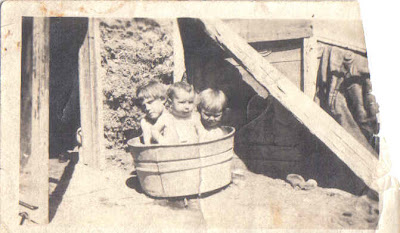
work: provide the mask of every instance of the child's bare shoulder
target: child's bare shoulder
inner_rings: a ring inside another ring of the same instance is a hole
[[[148,123],[148,121],[145,117],[140,120],[140,124],[142,128],[145,127],[149,127],[151,125],[149,121]]]
[[[173,119],[173,115],[168,111],[164,111],[160,117],[158,121],[159,122],[171,122]]]

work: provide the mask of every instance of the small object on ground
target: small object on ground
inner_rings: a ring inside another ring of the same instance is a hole
[[[27,212],[21,212],[23,213],[19,213],[19,217],[20,215],[21,217],[20,225],[24,225],[23,224],[26,218],[27,220],[28,216]]]
[[[21,224],[22,226],[25,221],[26,220],[27,220],[33,223],[37,224],[39,224],[31,219],[30,218],[28,213],[26,212],[22,212],[18,214],[20,215],[18,216],[21,216],[20,226]]]
[[[306,180],[308,181],[300,185],[303,190],[310,190],[316,188],[318,186],[317,182],[313,179],[308,179],[310,180]]]
[[[67,150],[67,153],[71,153],[69,154],[74,153],[78,153],[79,151],[80,146],[79,148],[79,146],[75,146],[72,150]]]
[[[131,171],[130,174],[130,175],[135,176],[137,176],[137,170],[135,169]]]
[[[301,184],[305,183],[305,181],[303,177],[297,174],[289,174],[286,179],[291,185],[294,188],[298,187],[301,188]]]
[[[317,182],[313,179],[310,179],[306,181],[304,179],[301,175],[295,174],[289,174],[286,179],[290,183],[292,187],[296,189],[309,190],[316,188],[318,186]]]
[[[79,147],[82,146],[82,131],[81,127],[77,129],[76,136],[76,140],[78,144]]]
[[[64,163],[68,161],[68,156],[66,154],[62,153],[60,154],[59,155],[59,160],[58,158],[59,162],[60,163]]]
[[[19,201],[19,205],[23,206],[31,210],[35,210],[39,208],[39,207],[31,205],[25,202],[21,201]]]
[[[234,169],[233,171],[232,169],[232,173],[234,176],[243,177],[244,177],[244,170],[240,169]]]

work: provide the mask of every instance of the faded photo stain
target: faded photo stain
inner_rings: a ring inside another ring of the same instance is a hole
[[[107,13],[112,13],[122,8],[125,4],[126,3],[119,3],[119,4],[110,8],[105,12]]]
[[[5,35],[4,34],[4,39],[5,39],[9,36],[11,35],[11,31],[9,30],[8,29]]]
[[[82,6],[79,8],[79,11],[83,13],[87,13],[86,9]]]
[[[57,11],[49,10],[46,5],[46,4],[42,2],[40,5],[40,11],[43,12],[41,13],[47,15],[48,14],[52,16],[59,17],[63,17],[65,15],[62,10],[61,11]],[[63,8],[61,4],[61,10]]]
[[[279,205],[273,205],[271,206],[271,210],[273,217],[273,225],[276,227],[278,227],[282,225],[282,222],[281,209]]]
[[[43,14],[47,14],[48,11],[45,3],[41,2],[43,3],[40,3],[40,10]]]

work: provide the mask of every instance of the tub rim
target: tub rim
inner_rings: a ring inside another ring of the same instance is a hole
[[[133,140],[139,137],[137,137],[130,139],[127,143],[129,147],[146,149],[147,148],[160,148],[179,147],[194,146],[199,145],[203,145],[221,141],[233,136],[235,132],[236,131],[234,127],[230,126],[221,126],[221,128],[225,128],[226,129],[230,132],[222,137],[217,139],[200,142],[192,143],[185,143],[165,144],[152,144],[148,145],[133,143]]]

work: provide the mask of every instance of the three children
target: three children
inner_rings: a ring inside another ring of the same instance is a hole
[[[178,82],[171,85],[166,92],[164,85],[156,81],[151,81],[137,88],[137,96],[141,101],[142,107],[146,115],[141,122],[144,144],[157,143],[161,144],[184,143],[193,143],[201,141],[206,141],[218,138],[226,133],[220,125],[224,109],[226,108],[226,97],[223,92],[219,90],[207,89],[201,92],[199,96],[199,103],[197,106],[199,112],[195,112],[196,103],[196,93],[193,86],[185,82]]]

